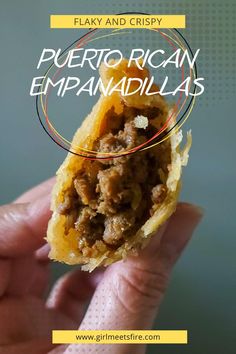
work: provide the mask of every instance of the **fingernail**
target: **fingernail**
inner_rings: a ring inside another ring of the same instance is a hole
[[[203,217],[205,213],[205,209],[202,207],[195,204],[191,204],[186,202],[182,202],[179,206],[180,207],[182,207],[192,211],[196,214],[198,214],[201,219]]]

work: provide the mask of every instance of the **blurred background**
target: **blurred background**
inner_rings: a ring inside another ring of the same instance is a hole
[[[0,145],[1,149],[0,162],[1,169],[0,198],[1,204],[10,202],[27,189],[54,175],[65,156],[65,152],[52,142],[41,127],[36,115],[35,101],[29,94],[32,78],[38,75],[36,68],[37,62],[43,48],[65,48],[84,32],[76,30],[49,30],[49,14],[115,13],[131,11],[137,11],[158,14],[187,14],[187,28],[182,32],[193,49],[202,48],[198,63],[199,76],[205,77],[205,92],[199,99],[183,130],[192,129],[193,143],[189,165],[184,171],[181,199],[202,206],[205,211],[205,216],[194,237],[175,269],[172,280],[155,326],[158,329],[187,329],[189,333],[189,346],[149,346],[148,353],[175,353],[208,354],[235,353],[236,345],[235,335],[236,327],[236,266],[235,211],[236,200],[235,189],[236,173],[235,150],[236,146],[235,131],[236,127],[235,104],[236,83],[235,64],[236,42],[235,36],[236,4],[234,0],[217,1],[203,0],[193,1],[117,0],[65,0],[33,2],[29,0],[22,0],[18,3],[12,0],[2,1],[0,5],[1,71],[0,99],[1,107]],[[53,273],[56,278],[68,268],[55,263]],[[84,100],[83,110],[89,110],[92,102]],[[65,118],[65,128],[68,123]]]

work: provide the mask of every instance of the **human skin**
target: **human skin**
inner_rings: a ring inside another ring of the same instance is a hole
[[[111,265],[106,269],[99,269],[91,273],[84,272],[76,267],[61,277],[54,285],[48,297],[46,297],[49,281],[50,269],[49,250],[45,240],[47,224],[51,214],[50,209],[50,193],[55,179],[51,179],[25,193],[11,204],[0,207],[0,354],[42,354],[97,353],[128,354],[144,354],[146,349],[145,345],[107,345],[95,344],[91,345],[83,344],[64,346],[56,346],[51,343],[51,329],[151,329],[155,318],[158,314],[159,307],[167,288],[172,269],[182,253],[202,217],[202,210],[198,207],[185,203],[179,203],[175,212],[168,221],[151,240],[148,246],[140,252],[139,257],[130,257],[125,261],[121,261]],[[89,300],[90,304],[84,312]]]

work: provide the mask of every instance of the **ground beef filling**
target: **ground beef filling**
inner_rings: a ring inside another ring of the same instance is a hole
[[[166,195],[166,187],[160,180],[158,173],[159,166],[158,157],[151,148],[142,152],[109,160],[85,161],[83,170],[75,177],[73,186],[65,196],[64,201],[58,208],[59,212],[67,216],[66,227],[67,233],[70,228],[75,228],[80,236],[80,245],[91,247],[99,240],[104,242],[108,247],[117,248],[128,238],[135,233],[140,226],[148,219],[153,212],[153,204],[157,205],[163,201]],[[157,109],[144,111],[135,110],[131,108],[125,108],[122,116],[114,116],[114,110],[110,112],[111,123],[108,131],[94,143],[94,150],[105,152],[120,152],[134,147],[144,142],[152,136],[154,127],[151,123],[153,118],[157,117],[159,113]],[[135,128],[134,119],[139,113],[149,117],[149,125],[147,129]]]

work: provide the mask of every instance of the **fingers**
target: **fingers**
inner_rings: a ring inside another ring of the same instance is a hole
[[[1,315],[0,328],[0,347],[10,345],[14,343],[20,343],[39,338],[47,338],[49,344],[51,341],[51,331],[54,329],[76,329],[76,323],[66,316],[52,309],[45,309],[45,302],[33,296],[29,296],[17,297],[4,297],[0,302],[0,311]]]
[[[5,290],[5,295],[9,295],[20,296],[25,294],[29,292],[29,289],[33,281],[35,272],[36,265],[34,261],[32,256],[26,256],[18,259],[13,259],[11,262],[11,267],[10,278],[8,284],[8,285]]]
[[[180,203],[176,211],[173,215],[171,219],[167,229],[164,237],[161,242],[160,249],[159,253],[160,253],[158,265],[163,267],[162,268],[169,274],[174,265],[181,255],[182,252],[189,241],[195,229],[201,220],[203,216],[203,210],[200,208],[187,203]]]
[[[33,280],[30,287],[29,288],[29,292],[30,294],[40,298],[44,298],[47,293],[49,289],[50,275],[50,267],[49,269],[50,264],[45,264],[38,263],[36,272],[35,272]]]
[[[27,203],[33,201],[46,195],[51,192],[53,186],[55,182],[55,177],[53,177],[32,188],[24,193],[13,202],[18,203]]]
[[[94,295],[87,312],[79,329],[146,329],[151,328],[154,319],[164,293],[166,289],[172,268],[186,246],[202,216],[200,209],[188,204],[180,204],[175,213],[170,219],[165,230],[162,229],[163,236],[159,232],[158,236],[153,238],[147,248],[142,251],[138,257],[129,257],[127,261],[114,264],[108,268]],[[123,346],[114,346],[112,349],[113,354],[133,353],[130,348]],[[99,346],[96,352],[108,353],[112,351],[110,346]],[[76,346],[76,350],[80,349],[82,354],[91,347],[87,346]],[[139,349],[133,347],[136,353],[144,353],[145,348],[141,345]],[[68,351],[73,350],[73,346],[69,346]]]
[[[15,200],[14,203],[25,203],[32,202],[43,197],[47,197],[47,195],[51,193],[52,188],[55,182],[55,176],[32,188],[24,193]],[[35,258],[41,262],[49,262],[48,253],[49,255],[49,246],[50,245],[46,244],[39,249],[35,252]]]
[[[0,297],[2,297],[6,290],[9,284],[10,280],[11,268],[11,264],[10,260],[4,259],[0,259]]]
[[[50,201],[50,196],[47,195],[31,203],[19,204],[11,204],[0,207],[0,257],[18,257],[30,253],[34,251],[45,243],[44,239],[46,232],[47,224],[51,214],[49,209]]]
[[[49,205],[49,195],[48,192],[45,196],[29,204],[12,204],[0,207],[0,257],[3,257],[0,261],[0,296],[6,293],[13,295],[22,295],[30,292],[35,295],[42,296],[46,288],[46,283],[48,280],[48,271],[45,265],[41,263],[41,259],[37,263],[33,257],[33,251],[45,243],[44,239],[48,220],[50,216]],[[48,189],[50,183],[44,183],[44,191],[46,191],[46,184]],[[38,189],[35,186],[35,191]],[[33,198],[33,193],[30,194]]]
[[[43,338],[35,339],[33,339],[25,342],[13,344],[5,346],[0,346],[0,353],[3,354],[19,354],[28,353],[41,354],[45,354],[49,352],[53,347],[55,347],[48,339],[48,338],[45,339]]]
[[[53,288],[47,302],[47,306],[57,310],[64,314],[75,321],[79,324],[82,319],[84,312],[85,306],[92,295],[102,275],[103,271],[96,271],[91,274],[84,272],[79,269],[66,274],[59,279]]]
[[[9,280],[7,285],[5,289],[5,295],[18,296],[22,296],[28,294],[34,295],[38,297],[43,297],[45,294],[49,280],[49,265],[45,263],[35,262],[33,255],[25,256],[20,258],[16,258],[11,261],[11,270],[9,276]],[[2,282],[0,279],[0,284]]]

